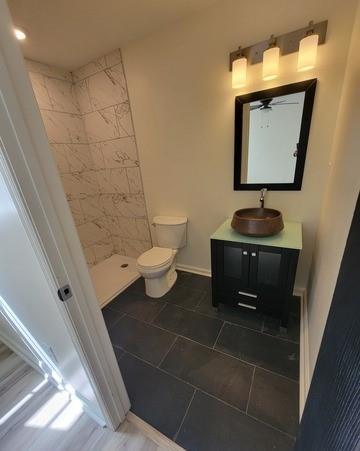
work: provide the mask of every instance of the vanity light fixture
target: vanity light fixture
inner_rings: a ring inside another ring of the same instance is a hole
[[[14,27],[14,31],[15,37],[19,40],[25,40],[26,38],[26,33],[20,28],[16,27],[15,29]]]
[[[280,48],[276,44],[276,38],[272,35],[269,41],[269,45],[268,49],[263,52],[263,68],[262,72],[263,76],[263,80],[272,80],[278,76],[279,68],[279,64]]]
[[[307,26],[281,35],[276,35],[276,39],[272,35],[269,46],[269,40],[262,41],[245,48],[239,48],[229,54],[229,70],[237,73],[232,76],[233,87],[237,87],[244,86],[246,82],[246,75],[247,65],[251,65],[263,62],[263,80],[269,80],[274,79],[278,75],[279,63],[279,57],[293,53],[299,52],[297,66],[299,71],[304,71],[315,66],[316,60],[317,46],[325,44],[328,20],[316,23],[310,22]]]
[[[309,70],[314,68],[316,63],[317,51],[319,39],[319,35],[315,33],[313,26],[314,24],[312,20],[309,24],[309,28],[307,32],[305,37],[300,41],[299,47],[298,62],[297,67],[298,71],[304,71]]]
[[[247,71],[247,59],[243,56],[241,51],[241,47],[239,47],[238,52],[238,58],[234,59],[232,62],[232,88],[235,88],[234,89],[243,87],[246,85]]]

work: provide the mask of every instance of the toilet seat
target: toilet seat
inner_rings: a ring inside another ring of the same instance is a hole
[[[150,269],[154,269],[162,267],[167,265],[172,259],[174,255],[174,251],[169,248],[153,247],[153,248],[145,252],[138,258],[137,263],[139,268]]]

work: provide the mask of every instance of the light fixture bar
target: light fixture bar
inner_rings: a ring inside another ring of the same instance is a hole
[[[280,55],[286,55],[292,53],[298,52],[299,48],[299,42],[306,37],[309,30],[309,26],[281,35],[276,36],[276,44],[280,49]],[[263,58],[263,53],[268,49],[269,41],[265,39],[264,41],[242,49],[242,55],[247,58],[248,64],[254,64],[261,63]],[[313,33],[319,35],[318,45],[324,44],[326,40],[327,25],[328,21],[327,20],[312,25]],[[230,63],[229,68],[232,72],[232,64],[234,60],[238,58],[238,50],[230,53]]]

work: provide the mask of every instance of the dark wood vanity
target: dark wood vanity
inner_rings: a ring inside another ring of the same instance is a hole
[[[273,237],[259,238],[242,235],[232,229],[228,219],[211,237],[212,294],[212,302],[215,307],[222,303],[272,314],[280,317],[282,326],[287,328],[289,301],[293,295],[294,284],[299,254],[302,247],[302,228],[300,223],[292,222],[285,222],[283,231]]]

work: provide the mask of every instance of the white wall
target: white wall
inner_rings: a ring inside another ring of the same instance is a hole
[[[332,299],[343,254],[356,203],[360,188],[360,152],[359,148],[360,138],[360,107],[359,98],[360,76],[360,54],[358,46],[360,41],[360,3],[359,3],[348,61],[346,69],[346,74],[338,117],[338,122],[336,130],[334,150],[331,161],[331,170],[324,200],[319,227],[309,289],[309,304],[308,308],[309,326],[310,371],[313,372],[324,329]]]
[[[54,298],[56,291],[50,287],[48,277],[44,263],[40,261],[33,247],[32,238],[25,228],[6,185],[3,177],[0,172],[0,230],[1,242],[0,265],[0,310],[8,306],[34,338],[58,370],[63,379],[64,384],[70,384],[78,396],[88,404],[93,414],[100,418],[102,417],[96,398],[84,369]]]
[[[189,217],[187,246],[179,254],[179,263],[210,269],[209,237],[221,223],[237,209],[258,204],[258,193],[233,191],[233,149],[234,97],[239,94],[315,77],[319,77],[302,191],[298,192],[269,192],[267,206],[280,209],[287,220],[302,221],[304,228],[304,249],[301,256],[296,284],[304,287],[307,281],[325,181],[327,176],[329,155],[333,138],[346,57],[354,15],[355,2],[351,0],[298,0],[290,2],[283,0],[268,2],[257,0],[246,1],[224,0],[202,12],[145,38],[130,43],[122,49],[142,169],[145,193],[150,219],[157,214],[185,215]],[[329,19],[327,44],[319,48],[317,69],[306,73],[296,73],[296,53],[281,58],[281,73],[277,81],[261,82],[261,65],[250,66],[248,77],[249,81],[245,90],[232,90],[228,61],[229,53],[240,45],[247,46],[267,38],[271,33],[278,34],[302,27],[311,19],[316,21]]]

